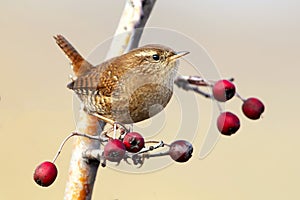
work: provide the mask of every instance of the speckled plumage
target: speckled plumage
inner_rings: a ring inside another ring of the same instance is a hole
[[[126,124],[137,122],[147,119],[161,111],[167,104],[172,97],[174,80],[178,67],[178,63],[177,59],[185,54],[180,55],[171,49],[161,45],[148,45],[141,47],[120,56],[110,59],[94,67],[89,67],[88,62],[83,59],[80,63],[84,62],[85,66],[82,71],[79,66],[74,66],[80,73],[77,74],[77,79],[71,82],[68,87],[76,93],[85,106],[85,110],[89,113],[95,113],[111,120]],[[66,39],[61,36],[55,37],[57,43],[71,60],[73,65],[77,63],[71,58],[82,58],[79,54]],[[158,55],[159,59],[156,57],[152,55]]]

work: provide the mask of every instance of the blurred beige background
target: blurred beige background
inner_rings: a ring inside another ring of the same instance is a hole
[[[176,164],[154,173],[134,175],[115,171],[108,168],[99,170],[94,192],[94,199],[117,199],[124,200],[135,199],[156,200],[173,199],[239,200],[268,199],[276,200],[287,199],[299,199],[300,162],[299,157],[300,148],[299,141],[299,106],[300,96],[299,92],[300,44],[300,2],[295,0],[230,0],[226,1],[216,0],[190,0],[184,1],[158,0],[148,24],[152,26],[174,29],[189,36],[205,47],[224,77],[235,77],[240,92],[245,96],[259,96],[264,102],[267,108],[263,119],[255,122],[248,120],[240,114],[240,102],[234,100],[229,107],[241,116],[242,127],[236,136],[228,138],[222,137],[213,152],[204,160],[198,160],[198,154],[204,137],[205,131],[199,133],[194,141],[195,151],[193,159],[185,165]],[[52,159],[60,143],[74,128],[72,105],[72,94],[66,87],[68,76],[71,72],[66,59],[51,37],[55,34],[60,33],[68,37],[83,55],[87,55],[98,44],[113,34],[124,6],[124,2],[120,0],[112,1],[89,1],[69,0],[59,1],[17,0],[13,1],[3,0],[0,3],[0,48],[1,62],[0,85],[0,147],[2,159],[0,170],[0,195],[2,200],[21,199],[62,199],[71,151],[71,142],[68,143],[57,163],[59,170],[58,180],[49,188],[40,188],[32,181],[32,174],[35,167],[40,161]],[[203,100],[204,107],[208,100]]]

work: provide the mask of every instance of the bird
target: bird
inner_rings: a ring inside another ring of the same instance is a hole
[[[113,124],[117,122],[123,124],[130,124],[139,122],[148,119],[162,111],[169,102],[173,94],[173,87],[179,64],[179,58],[188,54],[188,51],[177,52],[166,46],[159,44],[150,44],[136,48],[126,53],[107,60],[95,66],[85,60],[66,38],[61,35],[56,35],[54,38],[59,47],[62,49],[71,62],[76,78],[69,83],[67,87],[75,92],[84,106],[84,110],[89,114],[95,116],[108,123]]]

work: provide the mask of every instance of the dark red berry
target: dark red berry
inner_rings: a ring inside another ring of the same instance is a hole
[[[183,140],[179,140],[175,141],[170,145],[169,154],[172,159],[177,162],[187,162],[192,156],[193,148],[192,144],[187,141]]]
[[[142,135],[136,132],[130,132],[126,134],[123,139],[123,142],[125,146],[127,151],[129,152],[133,152],[134,153],[139,152],[143,147],[144,149],[144,143],[145,145],[144,139]]]
[[[217,120],[217,127],[220,132],[225,135],[231,135],[235,133],[240,127],[240,121],[238,117],[234,114],[230,112],[224,112],[222,113],[221,113]]]
[[[57,176],[57,169],[54,163],[47,161],[45,161],[36,167],[33,178],[36,183],[41,186],[46,187],[50,186],[55,180]]]
[[[235,94],[235,87],[233,83],[227,80],[221,80],[217,82],[216,82],[213,87],[213,95],[216,100],[222,102],[224,102],[232,98]]]
[[[124,158],[126,149],[125,148],[124,144],[120,140],[116,139],[111,139],[113,140],[109,140],[107,144],[105,145],[104,150],[104,157],[108,160],[112,162],[119,162]]]
[[[253,120],[259,119],[261,115],[264,111],[265,108],[264,105],[259,99],[255,98],[247,98],[249,99],[245,100],[242,106],[242,110],[245,115],[249,118]]]

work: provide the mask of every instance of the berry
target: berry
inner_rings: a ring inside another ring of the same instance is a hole
[[[242,110],[245,115],[249,118],[253,120],[259,119],[261,115],[264,111],[265,108],[264,105],[259,99],[255,98],[247,98],[249,99],[245,100],[242,106]]]
[[[221,80],[217,82],[216,82],[213,87],[213,95],[216,100],[222,102],[224,102],[232,98],[235,94],[235,87],[233,83],[227,80]]]
[[[172,159],[177,162],[187,162],[192,156],[193,148],[192,144],[187,141],[183,140],[179,140],[175,141],[170,145],[169,154]]]
[[[125,148],[124,144],[120,140],[116,139],[111,139],[113,140],[108,141],[104,148],[104,157],[108,160],[112,162],[119,162],[124,158],[126,149]]]
[[[240,127],[240,121],[238,117],[234,114],[230,112],[225,112],[221,113],[217,120],[217,127],[220,132],[225,135],[229,135],[227,136],[234,134]]]
[[[37,184],[41,186],[46,187],[50,186],[55,180],[57,176],[57,169],[54,163],[47,161],[45,161],[36,167],[34,174],[34,180]]]
[[[123,142],[127,151],[130,152],[134,153],[139,152],[143,147],[144,149],[144,143],[145,145],[144,139],[142,135],[136,132],[130,132],[126,134],[123,139]]]

